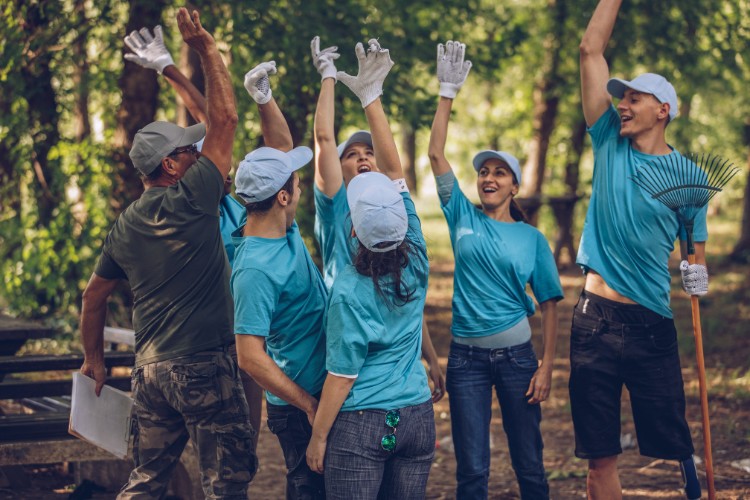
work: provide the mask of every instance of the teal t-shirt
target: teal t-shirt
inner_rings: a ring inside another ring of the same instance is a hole
[[[414,249],[409,255],[409,263],[402,273],[403,282],[414,292],[413,300],[402,306],[387,304],[377,292],[370,277],[361,275],[349,264],[338,274],[331,290],[326,323],[327,341],[326,368],[330,373],[357,378],[340,411],[351,411],[363,409],[396,409],[423,403],[431,398],[424,367],[421,361],[422,315],[427,290],[429,267],[421,226],[409,193],[402,193],[406,207],[409,223],[407,237]]]
[[[326,308],[327,292],[321,276],[301,238],[297,225],[295,221],[283,238],[242,237],[242,227],[233,234],[236,247],[234,267],[230,281],[235,305],[235,333],[266,337],[267,353],[287,376],[310,394],[320,393],[325,377],[325,341],[324,325]],[[269,403],[283,405],[288,403],[266,390],[266,396]]]
[[[351,226],[350,213],[347,201],[345,187],[343,183],[333,198],[329,198],[315,186],[314,191],[315,213],[314,233],[320,249],[323,261],[323,273],[325,284],[329,289],[332,285],[336,276],[344,267],[352,263],[352,255],[356,246],[356,238],[351,238]]]
[[[609,287],[639,304],[665,317],[672,317],[670,306],[670,277],[668,259],[677,238],[685,239],[685,234],[675,213],[658,201],[653,199],[631,180],[639,165],[660,157],[639,152],[632,147],[630,139],[620,136],[620,118],[613,105],[588,129],[592,139],[594,154],[594,167],[592,192],[576,262],[585,270],[591,269],[600,274]],[[707,240],[706,207],[695,218],[694,240],[700,242]],[[680,155],[674,149],[670,155]]]
[[[482,337],[505,331],[526,317],[535,314],[534,300],[526,293],[526,284],[530,284],[533,293],[539,303],[549,300],[560,300],[564,296],[555,262],[547,241],[539,230],[523,222],[510,223],[497,221],[485,215],[469,201],[461,190],[456,179],[449,200],[442,207],[448,225],[455,258],[452,334],[459,337]]]
[[[219,206],[220,224],[220,229],[225,251],[226,251],[230,267],[233,265],[235,249],[232,234],[236,229],[245,224],[246,218],[246,209],[236,200],[230,195],[224,195]]]

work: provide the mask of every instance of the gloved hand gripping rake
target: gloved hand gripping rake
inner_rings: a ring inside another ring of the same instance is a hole
[[[693,237],[694,222],[697,215],[739,170],[728,161],[709,154],[688,154],[686,155],[667,155],[639,166],[635,175],[630,178],[652,198],[660,202],[675,212],[687,235],[688,264],[695,264],[695,251]],[[715,496],[706,382],[698,295],[691,295],[692,317],[698,367],[707,480],[709,499],[713,500]]]

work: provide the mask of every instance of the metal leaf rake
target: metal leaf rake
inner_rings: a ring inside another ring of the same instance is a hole
[[[717,156],[709,154],[688,154],[684,155],[666,155],[638,167],[635,174],[630,178],[652,198],[660,202],[676,213],[679,221],[685,229],[687,237],[688,263],[695,264],[695,252],[693,236],[694,222],[697,215],[708,203],[740,171],[732,163]],[[694,295],[691,298],[692,317],[698,367],[707,481],[709,493],[709,499],[714,500],[715,493],[705,369],[698,297]]]

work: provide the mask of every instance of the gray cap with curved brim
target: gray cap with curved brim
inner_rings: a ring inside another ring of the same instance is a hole
[[[185,128],[179,126],[169,122],[156,121],[137,131],[129,155],[136,169],[144,175],[149,175],[158,167],[162,159],[178,148],[195,144],[206,136],[206,126],[201,123]]]
[[[515,181],[519,184],[521,183],[521,169],[518,161],[514,156],[509,153],[503,151],[485,150],[476,154],[473,160],[473,166],[478,173],[483,164],[489,159],[493,158],[498,159],[506,163],[515,177]]]
[[[346,149],[351,145],[357,143],[363,143],[368,145],[371,147],[373,146],[371,133],[369,131],[361,130],[351,135],[345,142],[337,146],[337,150],[339,158],[341,158]]]

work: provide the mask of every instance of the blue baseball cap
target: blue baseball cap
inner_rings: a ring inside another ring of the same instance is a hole
[[[360,242],[368,249],[374,252],[386,252],[397,248],[404,240],[408,226],[408,219],[403,199],[392,180],[382,173],[374,172],[365,172],[354,177],[347,187],[347,199],[351,214],[352,225]],[[382,243],[391,243],[385,247]]]
[[[309,147],[301,146],[288,152],[284,152],[274,148],[266,147],[259,148],[246,155],[239,165],[235,177],[235,193],[248,203],[256,203],[267,199],[277,193],[284,185],[292,174],[311,161],[313,154]]]
[[[503,151],[485,150],[476,154],[473,160],[473,165],[476,171],[478,172],[486,161],[493,158],[498,159],[507,164],[515,178],[516,183],[520,184],[522,179],[520,166],[518,161],[514,156],[509,153]]]
[[[615,98],[622,99],[626,90],[631,89],[640,92],[653,95],[660,103],[666,103],[670,105],[669,116],[671,121],[678,115],[678,105],[676,92],[673,86],[667,79],[660,75],[652,73],[645,73],[638,76],[631,81],[614,78],[610,79],[607,84],[607,91]]]

